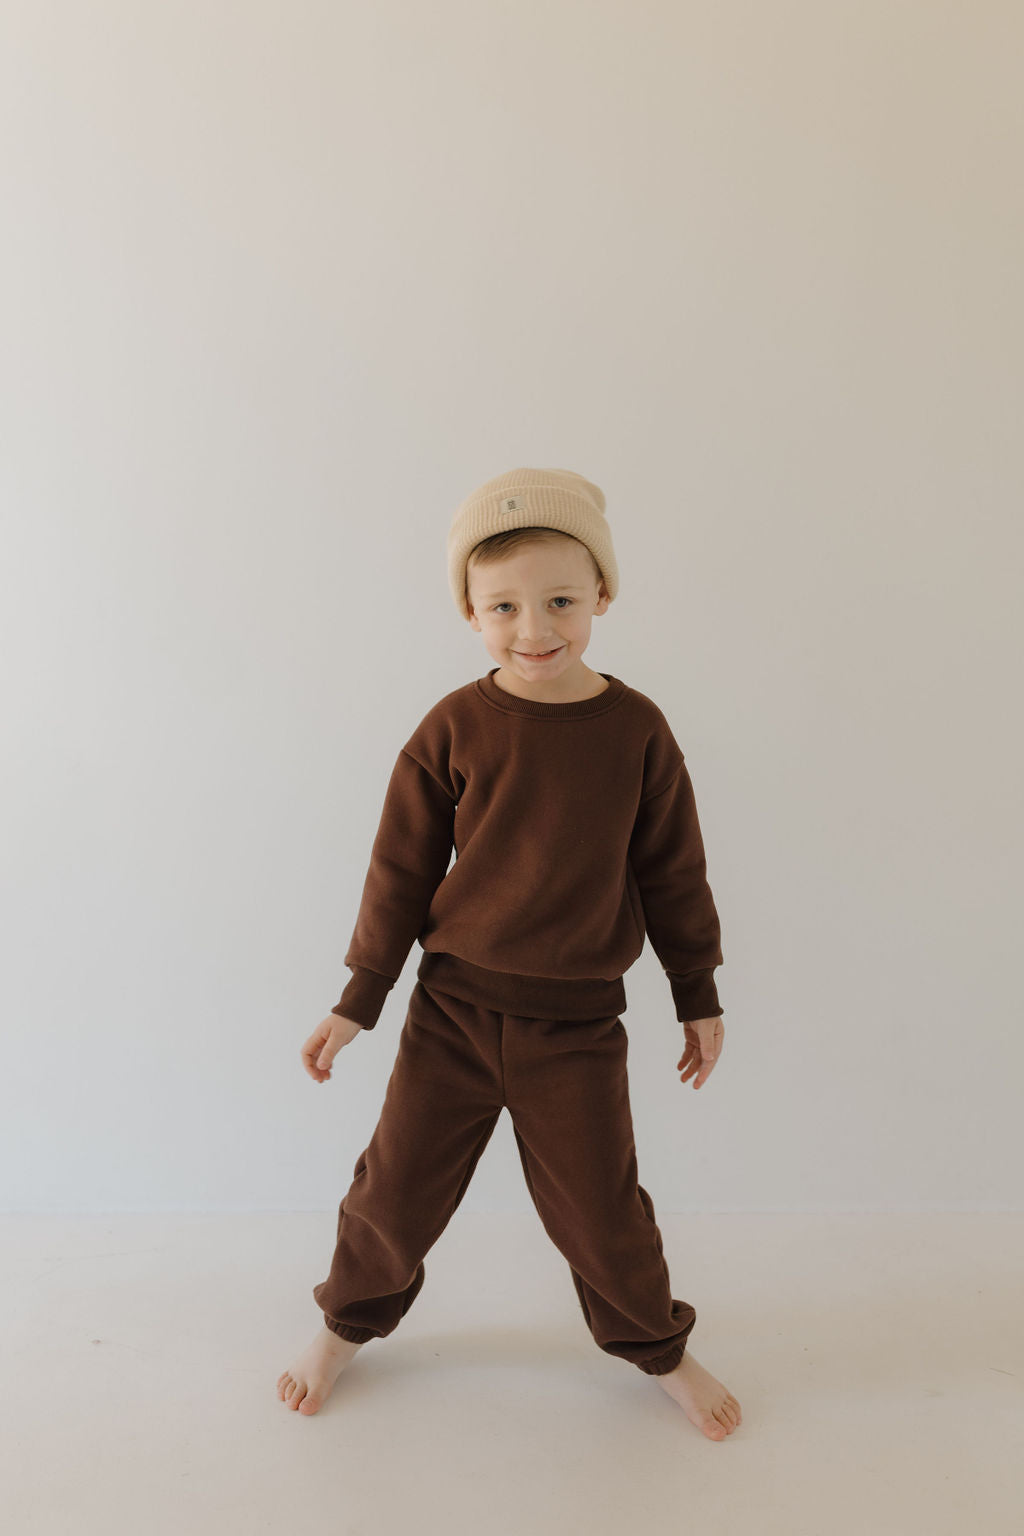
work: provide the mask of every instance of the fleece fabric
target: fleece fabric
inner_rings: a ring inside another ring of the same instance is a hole
[[[588,699],[557,703],[521,698],[494,682],[495,669],[444,696],[429,710],[399,752],[387,787],[352,937],[343,961],[353,974],[331,1012],[372,1030],[415,942],[424,950],[416,975],[430,988],[492,1010],[553,1021],[617,1016],[627,1008],[623,978],[649,940],[667,977],[678,1022],[723,1014],[713,972],[723,961],[720,924],[706,872],[705,850],[686,760],[664,715],[652,699],[609,673],[599,673],[608,686]]]
[[[628,1034],[617,1016],[570,1022],[514,1016],[458,999],[417,982],[414,986],[378,1125],[355,1165],[350,1187],[338,1209],[335,1248],[328,1275],[312,1288],[327,1329],[356,1344],[389,1336],[398,1327],[426,1283],[425,1257],[452,1219],[504,1109],[509,1112],[528,1190],[548,1235],[567,1261],[585,1321],[598,1347],[652,1375],[666,1374],[680,1363],[696,1319],[696,1309],[674,1295],[652,1197],[640,1182],[628,1087]]]

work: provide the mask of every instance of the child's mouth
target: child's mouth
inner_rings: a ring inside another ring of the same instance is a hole
[[[540,662],[552,658],[560,652],[563,647],[559,646],[548,652],[544,653],[527,653],[515,652],[520,658]]]

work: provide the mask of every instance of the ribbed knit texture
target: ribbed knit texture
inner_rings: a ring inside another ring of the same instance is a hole
[[[590,549],[603,575],[610,599],[614,599],[619,589],[619,573],[605,512],[605,496],[599,487],[576,472],[566,470],[521,468],[506,472],[484,483],[461,503],[454,514],[447,539],[449,585],[458,611],[467,619],[471,616],[464,594],[468,557],[475,546],[497,532],[524,527],[538,526],[554,528],[576,538]]]

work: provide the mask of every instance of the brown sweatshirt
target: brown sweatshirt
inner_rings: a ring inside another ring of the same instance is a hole
[[[399,754],[388,785],[352,938],[343,962],[354,972],[333,1012],[372,1030],[416,940],[425,952],[416,973],[428,986],[489,1008],[536,1018],[584,1019],[619,1014],[627,1007],[622,976],[642,953],[645,931],[669,980],[678,1022],[722,1014],[713,973],[722,960],[719,919],[706,877],[705,853],[690,778],[680,749],[662,712],[651,699],[606,672],[607,688],[595,697],[568,703],[537,702],[512,695],[493,682],[495,669],[448,694],[430,709]]]

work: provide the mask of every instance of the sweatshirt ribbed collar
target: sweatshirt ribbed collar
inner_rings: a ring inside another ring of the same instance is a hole
[[[506,713],[550,720],[563,720],[589,717],[601,714],[619,704],[627,692],[627,685],[610,674],[600,673],[610,684],[604,691],[588,699],[566,702],[554,702],[526,699],[507,692],[494,682],[495,667],[475,682],[476,691],[488,704]]]

